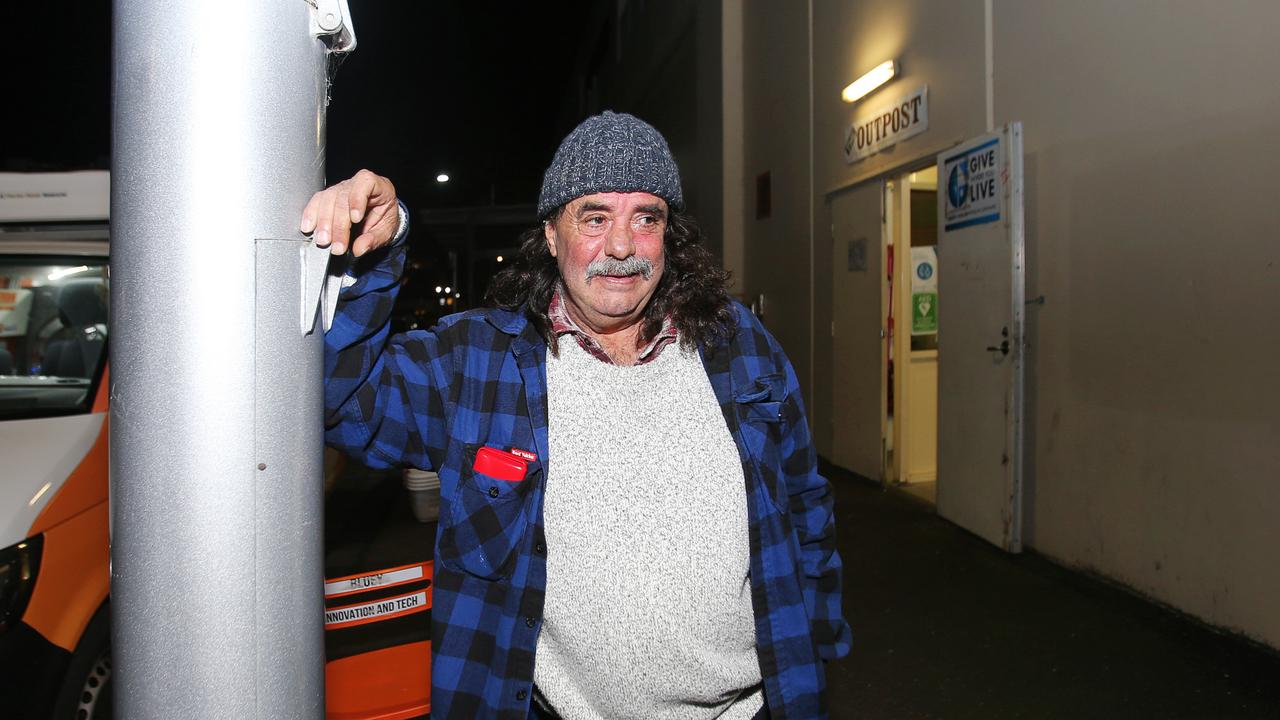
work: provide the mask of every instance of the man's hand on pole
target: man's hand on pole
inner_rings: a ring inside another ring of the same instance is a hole
[[[361,170],[352,177],[314,194],[303,210],[300,231],[311,236],[318,247],[328,247],[333,255],[341,255],[350,248],[356,257],[392,242],[399,228],[399,213],[395,189],[391,181],[368,170]],[[353,228],[359,233],[352,241],[351,237]]]

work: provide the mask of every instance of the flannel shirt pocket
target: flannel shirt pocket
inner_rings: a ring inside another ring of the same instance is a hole
[[[466,461],[461,481],[448,516],[448,524],[443,530],[440,548],[443,562],[453,568],[486,580],[496,580],[509,575],[514,564],[515,552],[528,526],[525,501],[537,468],[531,464],[524,479],[516,482],[498,479],[472,470],[478,445],[465,448]]]
[[[771,502],[784,514],[789,510],[789,503],[780,451],[788,392],[785,377],[779,373],[759,376],[751,385],[734,396],[738,408],[741,430],[757,467],[763,491]]]

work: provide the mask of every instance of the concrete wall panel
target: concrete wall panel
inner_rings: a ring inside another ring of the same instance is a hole
[[[1280,452],[1280,374],[1274,370],[1280,315],[1277,177],[1273,159],[1280,144],[1280,92],[1273,79],[1280,55],[1272,34],[1280,24],[1280,5],[1257,2],[1040,2],[996,2],[994,17],[996,122],[1024,121],[1028,174],[1028,296],[1046,295],[1046,305],[1030,309],[1034,444],[1029,453],[1031,544],[1046,555],[1102,573],[1193,614],[1280,647],[1280,572],[1268,553],[1280,540]]]

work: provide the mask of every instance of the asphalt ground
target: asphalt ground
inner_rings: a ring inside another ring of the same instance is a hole
[[[852,654],[827,666],[832,719],[884,720],[1002,718],[1280,719],[1280,654],[1210,627],[1094,577],[1069,570],[1031,552],[1011,556],[937,516],[932,506],[899,490],[888,490],[835,468],[823,467],[832,482],[836,503],[838,544],[845,566],[845,611],[853,630]]]

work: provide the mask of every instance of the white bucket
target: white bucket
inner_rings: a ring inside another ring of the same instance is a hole
[[[439,494],[440,481],[437,473],[413,468],[409,468],[404,471],[404,485],[409,492],[412,511],[417,520],[423,523],[435,522],[438,520],[440,499]]]

